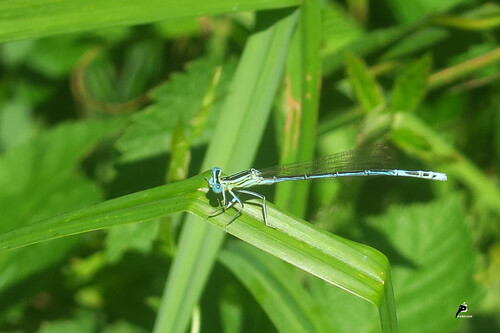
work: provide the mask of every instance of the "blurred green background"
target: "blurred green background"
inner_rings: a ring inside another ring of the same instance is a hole
[[[217,165],[230,174],[252,166],[260,168],[334,153],[375,142],[392,147],[395,168],[447,172],[447,183],[413,179],[381,178],[338,183],[288,184],[257,190],[278,207],[331,233],[372,247],[386,255],[390,263],[398,324],[400,332],[500,332],[500,190],[498,184],[500,157],[500,4],[479,0],[291,1],[155,1],[28,1],[0,3],[0,234],[97,203],[190,177]],[[197,216],[175,213],[140,224],[131,207],[130,217],[103,230],[84,225],[80,236],[54,228],[61,238],[0,253],[0,332],[185,332],[370,332],[391,331],[374,305],[232,237]],[[468,305],[467,318],[454,318],[460,304]]]

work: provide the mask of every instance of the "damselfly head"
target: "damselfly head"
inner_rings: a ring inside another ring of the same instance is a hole
[[[218,194],[222,192],[222,186],[220,182],[221,169],[218,167],[214,167],[211,171],[212,175],[208,182],[213,192]]]

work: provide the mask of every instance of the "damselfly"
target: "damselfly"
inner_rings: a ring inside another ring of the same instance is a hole
[[[211,178],[206,180],[214,193],[223,195],[222,210],[228,209],[238,204],[239,206],[235,215],[226,223],[226,227],[239,217],[244,207],[243,201],[239,198],[238,194],[247,194],[261,199],[264,222],[268,227],[266,196],[246,189],[261,185],[270,185],[285,181],[308,180],[326,180],[350,177],[362,177],[385,176],[408,177],[443,181],[447,180],[447,174],[431,171],[415,171],[390,168],[392,161],[387,147],[377,145],[347,151],[322,157],[309,161],[286,164],[258,170],[253,168],[239,172],[229,176],[223,176],[220,167],[213,167]],[[209,217],[216,215],[212,213]]]

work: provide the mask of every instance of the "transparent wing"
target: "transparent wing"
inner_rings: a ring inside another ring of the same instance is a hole
[[[352,171],[360,171],[370,169],[390,169],[395,168],[396,161],[393,157],[393,151],[390,147],[383,145],[372,145],[321,157],[308,161],[292,163],[261,169],[259,169],[262,177],[266,178],[275,176],[280,177],[320,174],[326,173]]]

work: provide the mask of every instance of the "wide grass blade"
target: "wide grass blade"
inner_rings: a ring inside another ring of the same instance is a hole
[[[268,221],[273,228],[267,227],[262,220],[262,210],[259,204],[253,205],[249,203],[245,207],[245,213],[229,226],[227,231],[240,239],[304,270],[326,281],[374,304],[378,307],[383,332],[397,332],[397,323],[389,263],[386,257],[377,250],[365,245],[348,240],[327,232],[313,225],[274,208],[273,204],[268,204]],[[236,213],[232,210],[213,218],[220,228],[224,228],[226,222]],[[195,213],[201,215],[211,213],[211,208],[205,205],[194,205]]]
[[[321,306],[312,296],[302,282],[303,275],[294,273],[293,267],[257,249],[239,241],[232,241],[219,255],[219,261],[238,278],[251,293],[280,332],[329,332],[333,330],[333,326],[329,322],[327,313],[321,310]]]
[[[385,256],[373,248],[341,238],[274,208],[273,204],[268,204],[268,219],[273,228],[268,227],[263,223],[261,206],[248,203],[245,207],[245,213],[229,226],[228,232],[250,244],[263,250],[330,283],[356,295],[378,306],[384,332],[396,332],[395,308],[390,278],[389,263]],[[104,228],[126,223],[145,221],[181,211],[189,211],[201,217],[205,217],[213,211],[207,196],[208,190],[205,179],[210,173],[206,172],[189,179],[125,196],[73,212],[26,226],[0,235],[0,250],[5,250],[65,236]],[[210,232],[217,232],[221,235],[226,223],[235,214],[234,209],[209,219],[204,223],[198,220],[192,226],[204,230],[209,222],[221,229],[211,228]],[[191,258],[179,250],[177,259],[189,260],[183,264],[198,263],[198,257]],[[191,289],[180,288],[180,305],[186,306],[186,293],[192,293]],[[175,309],[170,312],[161,312],[160,315],[171,317]],[[195,275],[203,273],[198,268],[188,273]],[[191,247],[199,247],[194,243],[190,243]],[[168,329],[173,332],[179,326]],[[192,308],[188,309],[187,320]],[[188,274],[181,271],[181,276]]]
[[[289,74],[286,81],[290,82],[287,93],[287,103],[293,104],[287,106],[288,112],[283,131],[285,135],[281,164],[312,159],[316,145],[316,134],[321,76],[321,61],[320,50],[322,25],[320,4],[318,0],[305,1],[301,8],[299,29],[295,32],[300,36],[295,41],[298,45],[299,53],[296,47],[289,57]],[[310,186],[309,182],[292,182],[290,183],[282,183],[277,186],[276,200],[289,210],[299,216],[304,216],[307,208],[307,199]],[[297,86],[301,88],[299,104],[294,103],[296,96]]]
[[[144,1],[124,0],[90,0],[86,1],[72,0],[55,1],[47,0],[27,0],[23,1],[0,1],[0,42],[37,37],[56,35],[72,32],[108,27],[149,23],[163,20],[230,13],[238,11],[249,11],[280,8],[299,5],[299,0],[249,0],[239,1],[236,5],[234,1],[220,0],[209,1],[197,0],[175,1],[149,0]]]
[[[205,170],[217,165],[230,172],[248,168],[253,160],[266,125],[268,116],[282,72],[289,41],[296,19],[296,14],[289,10],[263,12],[258,16],[256,31],[248,41],[238,67],[225,104],[202,166]],[[224,234],[205,223],[200,223],[199,218],[189,216],[181,234],[178,250],[165,289],[154,332],[184,332],[188,324],[191,312],[201,294],[216,257],[217,252],[224,238]]]
[[[124,196],[68,213],[36,222],[0,235],[0,251],[7,250],[45,241],[91,231],[98,230],[128,223],[147,221],[156,218],[177,212],[186,211],[197,195],[197,189],[206,186],[206,182],[200,175],[186,180]]]

